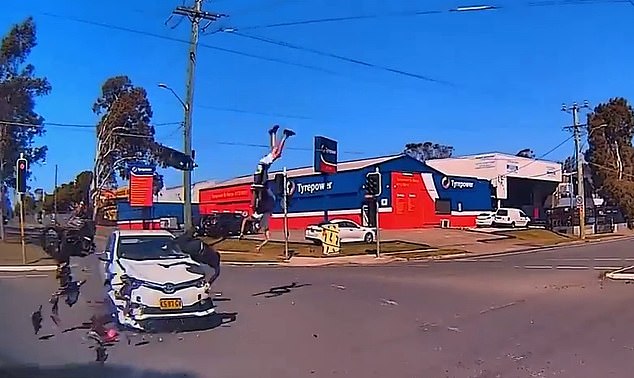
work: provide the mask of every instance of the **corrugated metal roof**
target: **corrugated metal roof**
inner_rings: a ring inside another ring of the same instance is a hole
[[[402,154],[386,156],[341,162],[338,163],[337,168],[338,172],[348,171],[361,169],[402,157]],[[222,187],[246,184],[249,184],[253,182],[253,174],[249,175],[243,176],[216,183],[209,187]],[[303,167],[287,170],[288,177],[295,177],[315,175],[321,174],[319,172],[315,172],[313,166]],[[276,174],[282,172],[282,170],[269,172],[269,179],[273,179]]]

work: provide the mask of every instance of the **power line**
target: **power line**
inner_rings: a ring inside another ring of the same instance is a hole
[[[96,129],[97,125],[95,124],[82,124],[70,123],[48,122],[44,122],[41,124],[19,122],[0,120],[0,124],[17,127],[34,128],[55,127],[66,128],[89,129]],[[149,126],[162,126],[177,125],[183,122],[166,122],[164,123],[158,123],[152,124]]]
[[[250,111],[234,108],[203,105],[198,105],[193,108],[200,108],[221,111],[231,112],[244,114],[248,114],[268,116],[282,118],[310,120],[314,118],[310,117],[298,115],[294,115],[281,113],[274,113],[254,111]]]
[[[422,10],[395,12],[388,12],[376,14],[364,15],[356,15],[336,17],[330,17],[292,21],[282,22],[241,27],[240,30],[250,30],[274,28],[314,24],[331,23],[396,17],[411,17],[431,15],[437,15],[447,13],[455,13],[476,12],[500,10],[524,7],[550,7],[576,5],[611,4],[628,3],[634,5],[634,0],[572,0],[556,1],[552,0],[550,1],[537,1],[511,6],[482,6],[462,7],[450,9]]]
[[[145,36],[152,37],[175,42],[183,43],[189,45],[190,42],[184,39],[177,38],[140,30],[93,21],[68,16],[64,16],[47,12],[43,12],[42,14],[46,16],[73,21],[76,22],[113,30],[118,30]],[[341,73],[316,66],[288,61],[281,59],[262,56],[231,49],[211,45],[199,42],[198,46],[202,48],[210,49],[241,56],[293,66],[299,67],[332,75],[343,76]]]
[[[211,143],[222,145],[249,147],[265,148],[270,149],[270,145],[261,144],[257,144],[237,142],[213,141]],[[286,150],[309,151],[314,151],[314,148],[290,147],[291,146],[283,148]],[[341,153],[350,154],[361,155],[365,154],[364,152],[356,151],[340,151]]]
[[[515,171],[506,173],[497,177],[502,178],[519,171],[533,164],[546,157],[560,148],[568,142],[575,136],[571,135],[555,146],[546,152],[529,162],[519,167]],[[546,174],[541,174],[539,175],[533,177],[548,175]],[[561,172],[561,169],[557,170]]]
[[[375,64],[364,61],[335,54],[295,45],[285,42],[257,36],[241,33],[237,31],[233,31],[229,34],[234,34],[242,37],[264,42],[267,43],[313,53],[318,55],[325,56],[351,63],[385,71],[425,81],[446,85],[455,86],[453,83],[414,73],[409,72],[402,70]]]

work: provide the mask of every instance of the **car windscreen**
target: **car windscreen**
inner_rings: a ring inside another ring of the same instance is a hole
[[[168,259],[187,257],[170,236],[164,236],[131,236],[121,237],[118,244],[117,253],[120,258],[135,260]]]
[[[497,211],[496,215],[499,216],[508,216],[508,212],[507,210],[503,210],[501,209]]]

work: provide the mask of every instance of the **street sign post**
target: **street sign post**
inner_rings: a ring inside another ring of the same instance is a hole
[[[25,245],[24,222],[25,213],[24,204],[24,195],[27,189],[26,184],[26,179],[28,168],[28,163],[27,159],[25,159],[23,154],[21,153],[19,158],[16,163],[16,192],[19,196],[20,208],[20,228],[21,240],[22,256],[23,264],[26,265],[26,250]]]

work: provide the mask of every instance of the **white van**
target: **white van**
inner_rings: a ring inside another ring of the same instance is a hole
[[[530,223],[530,219],[522,210],[513,208],[500,208],[494,213],[493,222],[493,226],[525,227]]]

